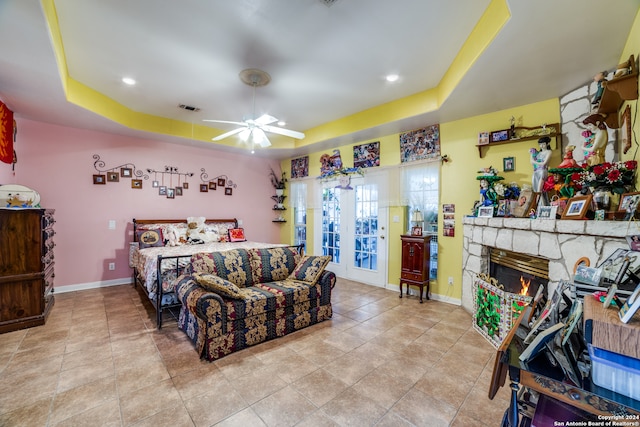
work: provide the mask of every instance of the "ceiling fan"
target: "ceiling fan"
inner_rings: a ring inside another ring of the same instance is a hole
[[[252,153],[256,144],[263,148],[270,147],[271,143],[266,134],[267,132],[291,137],[297,139],[302,139],[305,137],[304,133],[273,126],[270,125],[279,120],[275,117],[265,114],[257,118],[255,116],[255,94],[257,86],[265,86],[270,82],[271,78],[269,74],[261,70],[255,69],[246,69],[240,72],[239,77],[244,83],[253,87],[253,109],[251,119],[246,119],[241,122],[236,121],[214,120],[210,119],[202,121],[208,122],[234,124],[240,127],[212,138],[213,141],[218,141],[237,134],[242,141],[249,142]]]

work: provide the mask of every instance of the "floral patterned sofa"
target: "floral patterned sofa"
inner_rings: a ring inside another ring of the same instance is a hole
[[[177,279],[176,290],[181,307],[178,325],[193,341],[202,359],[212,361],[252,345],[276,338],[332,317],[331,292],[336,280],[334,273],[324,270],[331,257],[323,256],[301,256],[294,247],[281,247],[262,249],[235,249],[222,252],[193,254],[187,272]]]

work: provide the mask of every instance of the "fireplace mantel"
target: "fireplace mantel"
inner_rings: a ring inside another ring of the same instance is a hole
[[[615,249],[622,248],[629,249],[625,236],[632,234],[640,234],[640,223],[621,221],[549,220],[522,218],[487,218],[465,217],[463,221],[462,298],[462,305],[468,312],[473,313],[472,285],[477,273],[488,273],[488,249],[492,247],[549,259],[549,269],[550,285],[547,290],[552,291],[560,280],[572,280],[574,266],[579,259],[585,257],[589,259],[592,266],[598,264],[608,257]]]

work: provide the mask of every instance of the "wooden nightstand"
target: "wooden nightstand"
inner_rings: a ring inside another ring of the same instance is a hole
[[[429,288],[430,278],[429,274],[430,262],[430,247],[431,235],[423,236],[401,235],[402,247],[402,258],[400,284],[400,299],[403,295],[403,284],[407,283],[407,293],[410,286],[418,286],[420,290],[420,303],[424,302],[422,296],[424,287],[426,286],[426,299],[429,299]]]

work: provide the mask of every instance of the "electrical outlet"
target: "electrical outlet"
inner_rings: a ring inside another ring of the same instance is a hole
[[[110,262],[108,265],[108,269],[112,271],[115,270],[115,264],[114,262]]]
[[[454,284],[454,280],[452,276],[449,276],[448,279],[448,285],[452,286]]]

